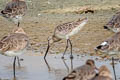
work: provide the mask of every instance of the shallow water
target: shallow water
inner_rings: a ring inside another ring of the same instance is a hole
[[[73,68],[75,68],[84,64],[87,59],[94,59],[96,63],[97,68],[98,67],[104,64],[104,65],[108,65],[107,66],[111,71],[113,74],[112,66],[110,65],[111,61],[109,60],[103,60],[98,57],[91,56],[87,55],[80,55],[74,54],[74,59],[71,61],[69,58],[69,54],[65,55],[65,60],[62,60],[61,58],[62,54],[53,55],[52,53],[52,55],[48,55],[47,58],[47,62],[49,66],[49,68],[46,64],[43,58],[43,56],[35,56],[36,53],[33,53],[32,56],[27,54],[25,55],[20,56],[20,58],[22,58],[25,60],[21,61],[21,68],[15,67],[17,68],[16,73],[16,80],[62,80],[62,78],[68,74],[71,70]],[[12,63],[13,59],[11,57],[7,57],[2,55],[0,55],[0,80],[13,80]],[[117,78],[119,80],[120,76],[119,72],[120,68],[120,64],[118,64],[119,62],[117,61],[117,64],[115,66],[116,70]],[[72,63],[73,65],[70,64]]]

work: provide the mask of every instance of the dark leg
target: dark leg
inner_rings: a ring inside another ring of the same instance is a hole
[[[48,46],[46,52],[44,56],[44,58],[45,60],[50,47],[49,44],[49,39],[48,41]]]
[[[21,65],[20,64],[20,60],[18,56],[17,55],[18,64],[19,68]]]
[[[12,80],[17,80],[15,76]]]
[[[16,77],[15,74],[15,67],[16,59],[16,55],[14,58],[13,69],[14,79]]]
[[[67,38],[67,42],[65,50],[63,54],[62,59],[64,59],[64,56],[67,50],[68,46],[68,44],[69,40]]]
[[[114,63],[114,57],[112,57],[112,65],[114,74],[115,80],[117,80],[116,75]]]
[[[20,22],[19,21],[17,26],[19,27],[20,26]]]
[[[72,44],[70,39],[67,40],[69,41],[71,48],[71,53],[70,58],[73,59],[72,50]]]

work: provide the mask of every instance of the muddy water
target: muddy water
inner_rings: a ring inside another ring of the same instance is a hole
[[[120,0],[26,0],[26,1],[28,5],[28,11],[26,15],[20,25],[25,31],[29,37],[32,45],[33,45],[34,49],[38,50],[40,52],[36,53],[31,53],[30,55],[28,54],[21,56],[19,56],[25,60],[20,62],[22,66],[21,68],[17,68],[16,72],[17,80],[62,80],[62,78],[68,74],[71,70],[71,68],[75,68],[83,64],[87,59],[91,58],[96,60],[96,66],[97,65],[98,67],[103,64],[107,65],[113,74],[112,70],[113,72],[111,65],[110,66],[111,61],[107,60],[97,60],[95,59],[98,57],[94,57],[87,55],[89,53],[94,53],[94,48],[104,40],[110,36],[114,34],[110,32],[103,29],[103,27],[108,21],[112,16],[114,14],[119,11],[120,5]],[[47,60],[49,65],[49,68],[46,64],[43,58],[43,55],[39,54],[39,53],[43,53],[46,49],[47,44],[46,43],[48,36],[52,35],[53,31],[54,33],[54,28],[59,24],[61,24],[67,22],[76,20],[82,17],[86,17],[89,19],[88,22],[82,30],[77,34],[71,38],[73,45],[73,52],[75,53],[79,53],[74,55],[75,57],[72,62],[74,66],[71,66],[71,60],[69,59],[69,55],[66,55],[66,59],[65,62],[61,59],[62,54],[57,54],[64,51],[65,44],[65,40],[64,40],[59,43],[55,44],[52,49],[49,53],[54,53],[56,54],[47,56]],[[13,80],[12,66],[13,58],[0,55],[0,80]],[[14,27],[17,27],[12,23],[0,16],[0,38],[10,33]],[[94,14],[89,13],[87,14],[80,14],[79,12],[79,8],[89,6],[93,9],[95,10]],[[120,64],[117,62],[116,66],[116,71],[118,80],[119,80],[120,76],[119,72],[120,68]],[[0,9],[3,9],[6,3],[7,2],[11,0],[0,0]],[[85,55],[81,55],[81,53],[85,53],[87,54]],[[81,56],[76,56],[79,54]],[[75,12],[78,11],[77,13]]]
[[[84,64],[87,59],[94,59],[96,63],[97,68],[98,67],[104,64],[104,65],[108,65],[107,66],[111,71],[113,74],[112,66],[110,65],[111,61],[109,60],[104,60],[98,57],[95,57],[87,55],[77,55],[79,54],[74,55],[74,59],[72,60],[69,59],[69,54],[65,55],[65,60],[62,60],[61,58],[62,54],[58,54],[54,55],[56,54],[49,55],[47,56],[47,60],[48,66],[45,62],[43,58],[43,56],[37,56],[35,55],[40,53],[32,53],[31,52],[32,56],[27,54],[25,55],[20,56],[20,58],[24,59],[25,60],[21,61],[21,68],[15,67],[17,68],[16,73],[16,79],[19,80],[63,80],[61,79],[65,76],[73,69]],[[13,58],[0,55],[0,80],[13,80],[12,68],[12,64]],[[120,65],[118,61],[116,61],[117,64],[115,66],[117,75],[117,79],[119,80],[120,76],[119,72],[120,68]]]

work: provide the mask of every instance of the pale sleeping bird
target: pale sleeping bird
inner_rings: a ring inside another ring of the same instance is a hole
[[[110,30],[114,32],[115,32],[115,33],[120,31],[120,12],[118,12],[114,15],[113,16],[110,20],[105,26],[104,24],[104,29]]]
[[[15,32],[10,34],[7,36],[3,37],[0,41],[0,54],[11,57],[14,57],[13,68],[14,78],[15,76],[15,65],[16,59],[17,57],[19,61],[19,59],[18,56],[24,54],[25,53],[27,48],[29,44],[29,38],[28,37],[22,29],[23,28],[18,27],[18,28],[14,30]]]
[[[95,65],[95,62],[93,60],[89,59],[88,59],[85,64],[77,68],[75,68],[72,72],[71,70],[71,74],[70,72],[65,78],[64,76],[63,80],[89,80],[93,78],[94,76],[95,78],[96,72],[95,70],[97,69]]]
[[[117,33],[116,33],[112,36],[103,41],[102,43],[95,48],[95,51],[98,51],[103,53],[112,54],[119,54],[120,52],[120,32],[119,32]]]
[[[100,67],[99,70],[98,74],[92,79],[90,80],[113,80],[112,77],[112,75],[109,69],[104,65]]]
[[[44,58],[45,59],[48,52],[49,48],[53,43],[61,41],[62,39],[66,39],[67,41],[66,47],[64,52],[62,58],[64,58],[64,56],[68,47],[68,42],[70,44],[71,48],[71,54],[70,58],[73,58],[72,51],[72,44],[70,39],[69,38],[74,35],[78,33],[84,26],[87,22],[89,20],[86,18],[82,18],[84,19],[78,19],[77,21],[73,21],[65,23],[59,25],[55,28],[54,33],[51,37],[48,38],[48,45]]]
[[[6,5],[5,9],[1,11],[1,15],[7,19],[14,22],[16,25],[17,23],[18,28],[19,26],[19,25],[22,20],[22,18],[25,14],[27,10],[27,6],[25,1],[23,0],[13,0],[7,4]]]

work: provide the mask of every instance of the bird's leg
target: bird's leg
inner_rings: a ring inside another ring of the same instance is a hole
[[[18,65],[20,67],[21,67],[20,62],[20,60],[18,56],[17,55]]]
[[[20,25],[20,22],[18,21],[17,27],[21,26]]]
[[[68,44],[69,40],[67,38],[67,42],[65,50],[63,54],[62,59],[64,59],[64,56],[67,50],[68,46]]]
[[[69,41],[71,48],[71,53],[70,58],[73,59],[72,50],[72,44],[70,39],[67,40]]]
[[[112,65],[114,74],[115,80],[117,80],[116,75],[114,62],[114,57],[112,57]]]
[[[50,47],[49,43],[49,39],[48,41],[48,46],[46,52],[44,56],[44,58],[45,60]]]
[[[17,78],[15,77],[11,80],[17,80]]]
[[[13,69],[14,79],[16,77],[15,74],[15,65],[16,61],[16,57],[15,55],[13,65]]]

